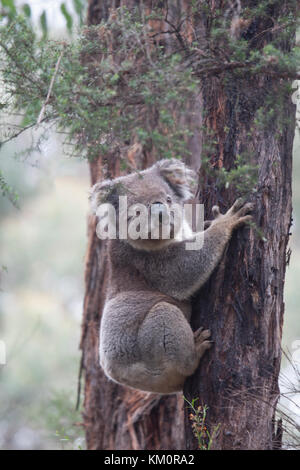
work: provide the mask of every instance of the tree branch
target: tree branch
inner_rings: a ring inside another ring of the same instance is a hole
[[[42,107],[37,121],[37,125],[39,125],[42,121],[45,110],[46,107],[49,102],[52,90],[55,80],[57,74],[59,69],[60,63],[64,53],[64,51],[63,49],[57,61],[55,68],[54,73],[52,77],[47,95],[46,99]]]
[[[295,71],[285,71],[276,69],[273,65],[265,65],[260,68],[257,68],[257,64],[250,62],[242,62],[236,61],[234,62],[225,62],[221,63],[219,62],[210,66],[204,66],[194,69],[194,73],[198,76],[203,75],[217,75],[226,71],[242,69],[245,69],[245,72],[250,73],[256,73],[270,75],[280,78],[300,80],[300,73]]]

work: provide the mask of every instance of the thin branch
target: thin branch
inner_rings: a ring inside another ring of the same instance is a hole
[[[179,25],[176,26],[169,21],[170,20],[165,19],[165,22],[172,28],[177,39],[183,50],[186,50],[187,48],[187,47],[184,41],[183,37],[181,33],[181,29],[183,22],[184,24],[185,19],[182,20]]]
[[[37,121],[37,125],[39,125],[42,121],[45,111],[46,107],[49,102],[52,90],[55,80],[57,74],[59,69],[60,63],[64,53],[64,50],[62,50],[60,55],[57,61],[55,68],[54,73],[51,80],[47,96],[45,101],[42,107]]]
[[[30,129],[36,126],[36,123],[32,123],[28,125],[24,127],[23,127],[17,132],[5,140],[4,141],[0,141],[0,147],[5,144],[11,141],[16,138],[23,133],[29,129]],[[41,123],[46,121],[47,119],[48,118],[43,118],[41,122]]]
[[[5,140],[0,142],[0,147],[5,144],[16,138],[24,132],[29,129],[35,126],[35,123],[29,125],[24,127],[17,132],[16,133]]]
[[[246,69],[245,71],[248,73],[256,73],[269,75],[280,78],[299,80],[300,78],[300,72],[295,72],[276,70],[274,67],[266,65],[258,69],[253,70],[253,67],[255,67],[258,65],[253,63],[247,62],[237,62],[231,62],[217,63],[210,66],[205,65],[199,69],[195,68],[194,73],[197,75],[208,75],[219,74],[229,70]]]

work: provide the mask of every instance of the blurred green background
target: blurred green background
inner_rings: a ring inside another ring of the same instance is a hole
[[[25,160],[14,158],[14,152],[26,143],[21,138],[12,145],[8,145],[0,152],[1,168],[6,178],[20,194],[20,210],[14,208],[8,200],[0,197],[0,218],[1,222],[0,241],[1,290],[0,295],[0,339],[5,341],[7,354],[7,364],[0,369],[0,448],[60,448],[62,444],[69,446],[82,446],[82,428],[73,424],[80,420],[80,414],[75,412],[77,381],[80,353],[78,349],[84,289],[83,282],[86,241],[86,217],[88,212],[87,197],[89,184],[87,163],[78,159],[69,159],[63,155],[62,149],[54,136],[42,147],[39,155],[32,155]]]
[[[7,198],[0,197],[0,339],[6,343],[7,364],[0,366],[0,449],[85,449],[80,412],[75,410],[80,353],[79,349],[80,331],[84,289],[84,261],[86,245],[86,219],[88,211],[88,198],[89,178],[87,162],[77,158],[69,158],[64,154],[61,136],[51,134],[48,140],[41,142],[38,149],[26,156],[19,153],[39,137],[34,130],[1,148],[0,154],[0,167],[6,180],[19,194],[20,209],[16,209]],[[285,283],[285,300],[286,306],[283,341],[283,349],[293,354],[300,350],[300,323],[299,318],[300,290],[300,139],[296,135],[294,147],[294,168],[293,191],[294,220],[290,245],[292,252]],[[40,15],[42,3],[50,17],[59,2],[36,2],[32,0],[33,14]],[[65,34],[64,20],[54,15],[56,26],[51,33],[55,37]],[[293,371],[288,362],[283,359],[283,373],[300,389]],[[299,394],[295,393],[294,397],[300,407]]]

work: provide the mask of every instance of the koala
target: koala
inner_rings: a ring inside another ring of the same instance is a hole
[[[181,227],[183,235],[178,236],[178,229],[174,229],[174,220],[169,216],[170,228],[170,237],[162,237],[161,230],[155,239],[129,236],[120,238],[120,227],[117,227],[116,238],[107,241],[109,273],[109,284],[100,327],[100,364],[108,378],[116,382],[135,389],[162,394],[176,393],[182,390],[186,378],[194,373],[202,356],[211,346],[210,331],[201,328],[193,332],[190,325],[191,309],[191,298],[208,279],[219,262],[226,246],[234,230],[251,220],[251,216],[247,215],[254,207],[239,198],[225,214],[221,214],[217,205],[212,208],[213,220],[206,222],[207,227],[203,232],[203,245],[201,249],[193,250],[186,250],[186,240],[193,240],[196,236],[182,219]],[[161,216],[167,212],[171,204],[182,206],[192,195],[192,189],[196,174],[178,159],[165,159],[157,162],[150,168],[111,180],[106,180],[95,184],[91,190],[90,200],[93,211],[97,212],[102,203],[110,203],[118,215],[120,211],[120,195],[127,195],[128,207],[134,207],[143,204],[149,214],[153,211]],[[133,219],[128,210],[127,223]],[[162,217],[158,217],[158,224],[161,229]]]

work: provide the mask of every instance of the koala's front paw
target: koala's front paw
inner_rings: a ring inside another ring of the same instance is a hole
[[[245,215],[254,210],[254,204],[252,203],[245,203],[243,199],[239,198],[240,199],[237,199],[233,205],[225,215],[226,217],[230,217],[233,223],[233,228],[236,228],[252,220],[252,216],[250,215]]]
[[[198,358],[199,359],[202,357],[206,350],[211,348],[213,342],[208,340],[208,339],[211,335],[210,330],[204,330],[202,326],[201,328],[200,328],[194,332],[194,336],[195,346]]]
[[[228,224],[231,230],[235,229],[248,222],[252,220],[252,215],[245,215],[250,212],[254,209],[254,203],[245,203],[243,199],[239,197],[235,202],[231,208],[224,214],[221,214],[218,206],[213,206],[212,211],[214,219],[213,223],[223,222]]]

